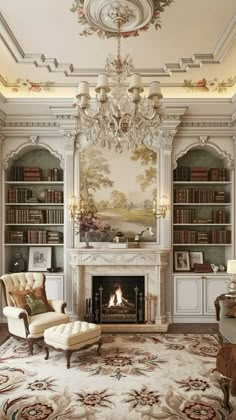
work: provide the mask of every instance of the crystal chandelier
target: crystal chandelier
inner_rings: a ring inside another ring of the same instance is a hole
[[[74,103],[76,110],[76,128],[75,134],[78,135],[82,134],[90,144],[98,144],[103,147],[114,148],[118,152],[122,152],[125,148],[130,149],[145,144],[151,145],[159,135],[162,128],[162,122],[165,114],[160,101],[162,97],[160,87],[160,83],[156,81],[151,82],[148,97],[141,96],[143,89],[140,75],[134,72],[134,68],[132,58],[128,55],[122,59],[121,52],[121,33],[122,27],[129,19],[132,13],[128,8],[116,7],[109,16],[117,29],[116,33],[117,39],[117,57],[109,55],[105,67],[105,72],[98,75],[97,84],[95,89],[96,95],[96,99],[92,100],[89,93],[89,85],[87,81],[81,81],[78,86]],[[124,84],[127,78],[129,78],[129,82],[128,93]],[[109,76],[112,82],[109,86]]]

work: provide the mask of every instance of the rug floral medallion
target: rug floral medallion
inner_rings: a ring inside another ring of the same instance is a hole
[[[11,338],[0,347],[0,420],[42,420],[46,419],[55,420],[85,419],[92,420],[160,419],[185,420],[229,420],[236,409],[236,398],[230,398],[230,406],[226,408],[222,407],[223,395],[220,384],[221,377],[215,369],[217,353],[220,347],[214,335],[127,334],[103,335],[103,345],[99,356],[95,346],[87,350],[74,353],[71,358],[71,367],[67,370],[64,353],[57,351],[50,351],[49,359],[45,361],[42,346],[35,344],[33,356],[29,356],[27,345],[23,342]]]

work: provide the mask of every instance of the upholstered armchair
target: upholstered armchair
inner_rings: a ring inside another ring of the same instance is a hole
[[[61,300],[48,300],[46,296],[45,285],[45,275],[40,272],[21,272],[2,275],[0,279],[3,287],[3,295],[6,305],[3,309],[3,314],[7,317],[9,333],[16,337],[27,340],[29,347],[29,353],[33,355],[33,345],[34,341],[42,338],[46,329],[57,325],[70,322],[69,314],[65,314],[66,303]]]
[[[236,344],[236,295],[229,293],[227,294],[223,294],[217,297],[214,303],[216,311],[216,320],[219,321],[219,337],[222,344],[225,342]]]

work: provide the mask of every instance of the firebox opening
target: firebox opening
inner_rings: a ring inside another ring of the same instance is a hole
[[[93,297],[92,312],[94,321],[98,323],[143,323],[145,310],[144,306],[145,278],[144,276],[92,276],[92,289]]]

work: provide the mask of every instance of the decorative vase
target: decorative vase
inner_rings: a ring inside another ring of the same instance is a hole
[[[90,249],[94,247],[90,245],[89,242],[89,232],[84,232],[85,246],[86,249]]]

